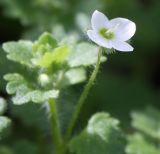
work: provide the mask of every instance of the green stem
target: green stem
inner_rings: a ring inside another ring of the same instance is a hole
[[[93,85],[97,75],[100,67],[100,62],[102,61],[100,61],[102,54],[102,48],[100,47],[98,55],[97,62],[95,68],[92,73],[89,80],[84,89],[78,101],[74,112],[71,119],[67,129],[66,131],[65,138],[65,144],[67,143],[72,133],[72,131],[74,127],[79,114],[82,107],[89,93],[91,88]]]
[[[55,149],[55,153],[57,154],[61,154],[62,139],[60,129],[58,123],[58,117],[56,107],[56,103],[54,99],[49,99],[48,103],[50,111],[50,122],[52,134],[54,145]]]

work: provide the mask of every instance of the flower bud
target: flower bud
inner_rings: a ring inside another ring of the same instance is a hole
[[[50,81],[48,75],[43,73],[44,74],[40,74],[38,80],[41,85],[42,86],[46,86],[49,82]]]

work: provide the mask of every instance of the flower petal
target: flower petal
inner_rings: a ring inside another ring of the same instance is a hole
[[[88,30],[87,33],[88,37],[94,42],[100,46],[107,48],[112,48],[112,46],[111,41],[108,41],[103,38],[97,34],[94,30]]]
[[[99,31],[100,28],[108,27],[107,26],[109,22],[108,18],[102,13],[96,10],[95,12],[94,10],[94,12],[91,19],[92,29],[98,31]]]
[[[127,19],[123,18],[117,18],[110,20],[110,26],[114,29],[115,27],[115,30],[114,30],[116,34],[117,39],[122,41],[126,41],[130,39],[135,33],[136,29],[136,27],[135,23]]]
[[[127,42],[117,41],[113,41],[112,44],[114,49],[121,51],[128,52],[133,51],[134,48],[129,44]]]

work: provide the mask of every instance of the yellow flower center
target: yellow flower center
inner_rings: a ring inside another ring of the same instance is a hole
[[[108,40],[112,40],[114,37],[115,36],[113,32],[106,28],[102,28],[99,30],[99,34],[103,37]]]

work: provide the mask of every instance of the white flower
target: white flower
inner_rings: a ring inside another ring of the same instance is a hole
[[[115,18],[111,20],[110,20],[102,13],[96,10],[93,14],[91,20],[92,30],[88,30],[87,33],[90,39],[94,42],[100,46],[111,49],[112,48],[113,48],[120,51],[133,51],[133,47],[129,44],[126,41],[130,39],[135,33],[136,29],[136,27],[135,23],[127,19],[123,18]]]

